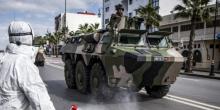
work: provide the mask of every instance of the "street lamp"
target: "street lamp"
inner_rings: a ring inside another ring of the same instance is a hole
[[[65,1],[65,6],[64,19],[64,38],[66,38],[66,26],[67,28],[66,23],[66,0]]]
[[[98,17],[101,17],[101,12],[99,8],[98,13]]]
[[[212,58],[211,67],[210,74],[208,75],[213,76],[215,76],[214,69],[214,62],[215,64],[214,60],[215,48],[215,44],[216,30],[216,25],[217,21],[216,23],[218,9],[218,1],[216,0],[215,14],[214,26],[214,30],[213,41],[213,45]]]

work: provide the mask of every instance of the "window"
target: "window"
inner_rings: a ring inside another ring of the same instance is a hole
[[[129,13],[129,17],[132,17],[132,13],[133,12]]]
[[[194,44],[194,48],[198,47],[196,46],[198,45]]]
[[[129,4],[130,6],[133,2],[133,0],[129,0]]]
[[[162,28],[164,29],[160,29],[160,31],[164,31],[171,32],[171,28]]]
[[[172,28],[173,30],[173,32],[178,32],[178,26],[176,26]]]
[[[106,7],[105,10],[107,13],[109,11],[109,7]]]
[[[186,45],[184,45],[183,48],[186,49]]]
[[[214,27],[214,23],[212,22],[207,22],[206,27],[209,28]]]
[[[198,44],[198,48],[200,48],[200,44]]]
[[[204,23],[196,23],[196,29],[204,29]]]
[[[214,25],[215,23],[218,28],[220,25],[220,20],[216,20],[216,24],[215,21],[209,22],[208,21],[206,25],[208,25],[205,27],[210,28],[214,27]]]
[[[213,48],[215,46],[212,44],[210,44],[210,48]]]
[[[119,39],[119,43],[122,44],[138,44],[140,42],[141,38],[142,37],[138,34],[135,34],[121,33]]]
[[[154,8],[158,8],[159,6],[159,0],[152,0],[152,5]]]
[[[201,64],[202,60],[202,55],[200,51],[198,50],[196,50],[193,54],[193,60],[196,62],[200,62]]]
[[[109,19],[105,19],[105,24],[108,24],[109,23]]]
[[[190,24],[186,25],[182,25],[181,27],[181,31],[187,31],[191,30],[191,28]]]
[[[215,48],[219,48],[219,45],[216,45]]]

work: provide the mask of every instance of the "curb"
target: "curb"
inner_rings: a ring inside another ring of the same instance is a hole
[[[205,70],[193,69],[193,71],[197,71],[204,72],[211,72],[207,70]],[[214,73],[219,74],[220,74],[220,71],[214,71]]]
[[[195,76],[205,78],[213,79],[220,80],[220,77],[215,77],[202,75],[195,74],[189,73],[191,74],[187,73],[179,73],[182,75]]]

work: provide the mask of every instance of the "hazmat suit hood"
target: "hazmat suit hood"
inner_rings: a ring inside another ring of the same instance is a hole
[[[34,60],[35,60],[38,48],[36,47],[25,45],[21,45],[19,46],[15,44],[11,43],[12,44],[7,45],[6,50],[6,52],[14,54],[20,54],[24,55],[28,57],[34,62]]]
[[[4,57],[4,53],[0,53],[0,65],[3,61]]]
[[[9,40],[11,44],[8,45],[6,49],[6,53],[7,52],[15,54],[22,54],[27,56],[32,59],[33,63],[34,62],[37,52],[37,50],[38,48],[32,46],[33,41],[34,33],[31,26],[27,23],[23,21],[12,21],[9,26],[8,28]]]

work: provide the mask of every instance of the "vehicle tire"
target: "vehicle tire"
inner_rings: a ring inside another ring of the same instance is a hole
[[[71,89],[76,89],[75,75],[75,71],[70,59],[69,59],[65,61],[64,72],[65,80],[68,88]]]
[[[145,86],[145,89],[150,96],[150,97],[157,98],[161,98],[165,96],[166,96],[169,91],[170,85],[164,85],[162,86],[155,86],[151,87]]]
[[[90,87],[91,93],[94,97],[97,100],[101,100],[101,101],[105,99],[111,99],[113,96],[114,95],[112,90],[108,86],[107,78],[105,72],[105,71],[102,65],[100,64],[102,63],[96,62],[98,63],[94,63],[91,68],[90,75]]]
[[[89,77],[87,68],[83,61],[79,60],[76,65],[75,74],[75,78],[76,84],[78,91],[85,94],[89,92]]]

